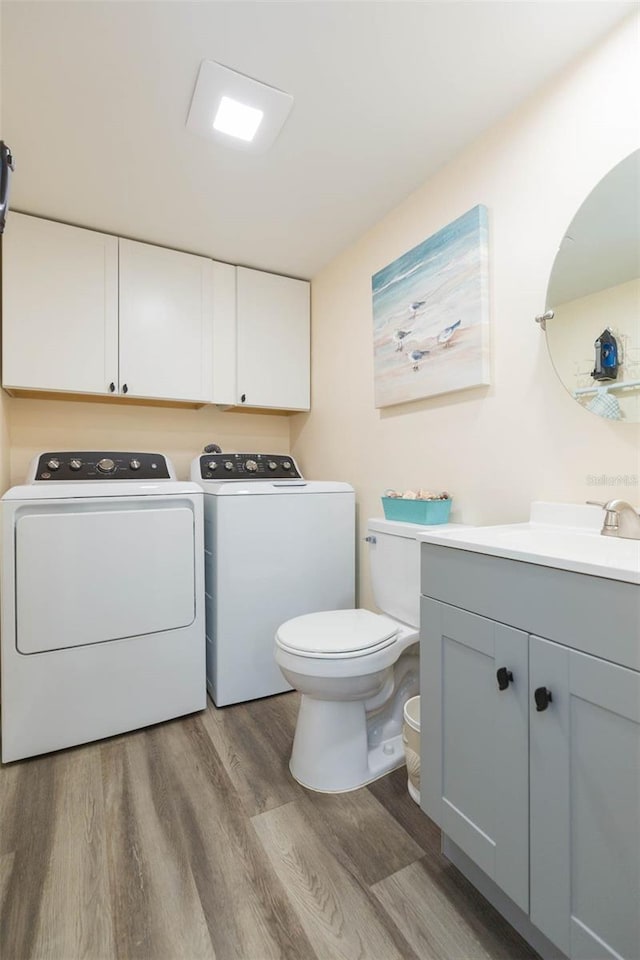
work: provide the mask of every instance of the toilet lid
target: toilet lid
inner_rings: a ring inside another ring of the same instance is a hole
[[[277,631],[276,640],[281,647],[306,656],[319,657],[324,656],[333,657],[359,653],[370,653],[387,646],[395,641],[399,625],[383,615],[378,615],[363,609],[320,612],[299,617],[286,622]]]

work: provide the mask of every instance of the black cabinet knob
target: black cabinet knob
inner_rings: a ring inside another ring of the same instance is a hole
[[[505,667],[500,667],[497,671],[496,675],[498,684],[498,688],[502,691],[508,689],[509,683],[513,681],[513,673]]]
[[[116,388],[114,382],[111,382],[109,385],[109,392],[114,393]]]
[[[123,394],[127,394],[128,392],[128,387],[126,383],[124,384],[123,385],[122,390]]]
[[[241,402],[244,403],[246,402],[246,394],[242,394],[241,397]]]
[[[538,688],[534,692],[534,698],[537,712],[541,712],[547,709],[548,705],[552,702],[552,692],[543,686]]]

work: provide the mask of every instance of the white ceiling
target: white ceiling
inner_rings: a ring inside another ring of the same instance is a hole
[[[3,2],[2,7],[2,134],[17,158],[11,200],[17,209],[291,275],[309,277],[420,184],[433,171],[592,44],[636,5],[616,2],[330,2],[158,2]],[[234,151],[192,135],[184,127],[201,59],[213,59],[294,95],[294,109],[274,146],[262,157]]]

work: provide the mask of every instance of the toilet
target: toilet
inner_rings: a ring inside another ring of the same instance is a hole
[[[291,774],[300,784],[315,791],[331,793],[354,790],[384,775],[404,762],[402,738],[403,704],[419,692],[419,543],[415,524],[371,519],[367,526],[371,581],[375,603],[383,613],[377,614],[365,609],[333,610],[304,615],[283,623],[276,632],[275,658],[287,682],[302,694],[290,763]]]

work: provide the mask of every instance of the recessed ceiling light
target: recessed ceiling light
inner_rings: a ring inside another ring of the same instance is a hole
[[[234,148],[258,153],[263,152],[270,147],[278,135],[293,106],[293,97],[285,92],[239,73],[213,61],[205,60],[201,64],[187,120],[187,129],[206,138],[216,140]]]
[[[245,141],[252,141],[264,117],[264,111],[245,104],[226,96],[222,96],[212,126],[218,131]]]

